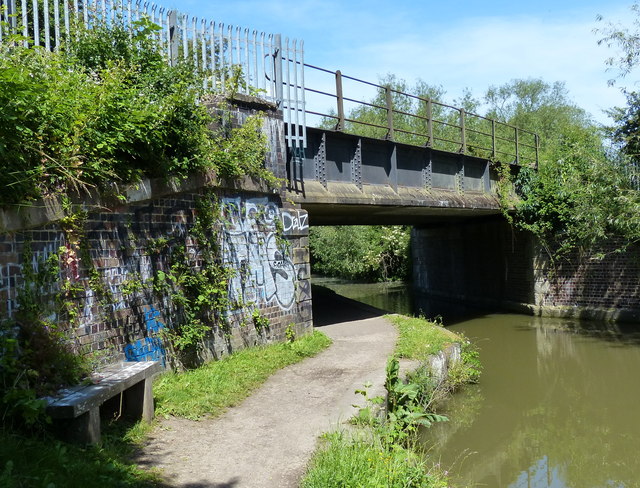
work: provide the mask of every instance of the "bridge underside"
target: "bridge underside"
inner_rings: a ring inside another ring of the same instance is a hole
[[[480,158],[419,147],[318,129],[308,129],[308,146],[302,157],[289,159],[289,189],[287,197],[307,210],[311,225],[390,224],[423,225],[441,222],[451,222],[501,214],[495,190],[498,177],[490,161]]]

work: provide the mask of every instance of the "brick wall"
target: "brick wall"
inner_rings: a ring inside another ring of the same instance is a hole
[[[465,223],[459,223],[427,228],[415,228],[412,233],[412,250],[414,283],[417,289],[432,295],[470,301],[482,301],[488,303],[510,302],[529,303],[533,301],[533,277],[531,265],[531,242],[528,236],[513,231],[508,224],[501,219],[492,218]]]
[[[241,305],[227,310],[226,321],[231,329],[211,328],[201,352],[204,358],[215,357],[248,345],[284,340],[286,326],[293,323],[299,335],[312,328],[307,216],[306,211],[283,205],[277,195],[224,189],[200,189],[153,198],[108,210],[90,212],[73,232],[60,222],[0,235],[0,310],[3,317],[15,317],[26,265],[36,270],[53,254],[59,254],[59,268],[56,284],[41,292],[52,296],[60,292],[65,282],[75,289],[69,298],[79,313],[77,318],[63,327],[78,351],[85,353],[100,353],[104,360],[164,359],[167,351],[160,332],[165,327],[171,327],[180,309],[169,293],[154,292],[153,281],[159,272],[169,273],[170,254],[179,246],[184,247],[189,265],[197,268],[200,264],[198,243],[192,234],[197,215],[196,199],[204,199],[213,206],[219,205],[221,214],[215,223],[221,260],[234,272],[227,286],[230,302]],[[270,327],[259,332],[253,326],[251,315],[255,309],[270,321]],[[32,258],[25,263],[25,248],[31,249]],[[55,313],[56,307],[52,302],[45,314]],[[64,322],[67,317],[60,315],[51,319]]]
[[[25,273],[44,269],[46,261],[53,255],[57,261],[54,282],[38,290],[43,297],[43,316],[67,331],[68,340],[79,353],[97,355],[105,362],[116,360],[167,359],[167,347],[161,330],[174,326],[180,314],[180,305],[169,292],[162,293],[152,285],[160,273],[169,273],[172,252],[183,246],[189,266],[197,272],[202,263],[200,246],[193,233],[197,218],[196,201],[206,198],[219,212],[213,224],[221,261],[234,272],[227,284],[230,305],[224,316],[210,322],[224,323],[225,327],[213,326],[202,344],[200,359],[209,359],[249,345],[284,340],[287,326],[294,324],[297,335],[309,332],[312,326],[307,212],[282,201],[281,193],[248,178],[241,181],[221,181],[212,173],[193,175],[181,182],[144,181],[119,191],[127,204],[106,195],[91,195],[75,205],[87,214],[77,223],[70,223],[63,205],[55,199],[13,210],[0,210],[0,318],[15,318]],[[263,128],[268,141],[267,166],[280,179],[286,176],[286,152],[282,114],[272,105],[251,97],[241,97],[232,103],[216,101],[209,107],[217,116],[216,127],[239,127],[250,116],[259,112],[265,114]],[[271,323],[268,328],[256,330],[251,319],[255,309]],[[62,309],[55,299],[63,298],[66,306]]]
[[[552,266],[548,256],[542,249],[538,249],[533,264],[536,281],[536,305],[544,307],[556,306],[573,307],[584,307],[608,309],[640,309],[640,245],[631,246],[624,252],[614,252],[622,243],[618,241],[611,241],[608,245],[592,250],[589,254],[583,255],[576,252]]]
[[[623,252],[612,252],[622,244],[613,240],[605,247],[594,249],[587,255],[575,253],[552,266],[547,254],[530,234],[514,230],[502,219],[490,219],[413,230],[412,245],[414,265],[414,283],[418,289],[431,295],[504,308],[510,308],[534,314],[600,319],[628,320],[637,321],[640,317],[640,246],[636,245]]]

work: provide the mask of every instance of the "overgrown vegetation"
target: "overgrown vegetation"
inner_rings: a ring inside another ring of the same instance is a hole
[[[130,425],[117,421],[103,429],[101,445],[83,448],[59,441],[43,433],[27,436],[10,429],[0,429],[0,486],[9,488],[36,487],[84,487],[90,485],[104,487],[148,487],[161,485],[160,478],[156,473],[143,470],[131,463],[132,455],[145,439],[150,426],[144,423]],[[154,393],[157,397],[157,412],[162,415],[174,415],[192,418],[220,415],[225,409],[238,404],[277,370],[317,354],[330,345],[331,340],[319,332],[283,343],[247,349],[182,374],[166,373],[154,384]]]
[[[143,177],[182,178],[195,171],[213,170],[223,178],[256,177],[273,186],[278,181],[265,167],[266,142],[259,117],[249,118],[241,128],[233,128],[225,115],[213,115],[205,106],[213,100],[223,109],[225,97],[232,95],[243,81],[241,71],[232,67],[222,94],[202,89],[206,72],[198,71],[186,59],[171,67],[154,33],[160,28],[145,18],[126,26],[122,18],[105,25],[95,20],[89,28],[74,24],[73,33],[56,52],[24,46],[22,36],[5,36],[0,44],[0,184],[4,190],[0,196],[0,206],[30,205],[42,197],[57,196],[66,215],[60,223],[68,245],[52,252],[46,261],[32,256],[28,242],[24,245],[23,283],[12,284],[18,289],[17,308],[12,319],[0,322],[0,415],[5,425],[18,418],[30,425],[41,419],[43,402],[36,398],[81,380],[90,370],[87,351],[74,342],[73,331],[79,317],[79,296],[85,291],[83,284],[61,272],[63,262],[82,263],[89,275],[89,284],[101,306],[114,302],[112,296],[93,264],[81,232],[83,215],[73,211],[73,198],[95,190],[119,197],[119,184],[134,183]],[[171,294],[176,310],[176,326],[164,330],[174,351],[182,352],[200,341],[212,322],[224,325],[221,315],[228,305],[226,298],[228,280],[233,270],[225,269],[216,250],[213,209],[201,206],[192,236],[201,250],[202,266],[196,270],[184,246],[172,249],[169,272],[158,271],[154,278],[154,292]],[[123,296],[133,299],[140,294],[144,284],[134,275],[120,286]]]
[[[411,271],[410,254],[410,228],[405,226],[344,226],[336,227],[328,226],[326,227],[311,227],[310,232],[310,249],[314,273],[348,279],[374,281],[387,281],[408,279]]]
[[[47,435],[33,436],[28,437],[6,430],[0,430],[0,486],[7,488],[42,487],[52,488],[56,487],[83,488],[87,486],[96,486],[107,488],[125,487],[140,488],[160,486],[160,476],[153,471],[143,470],[131,463],[130,458],[135,450],[140,447],[146,428],[143,423],[132,424],[115,424],[103,430],[101,447],[96,446],[84,448],[59,441]]]
[[[31,246],[28,241],[24,246],[23,257],[23,273],[24,283],[17,296],[18,308],[15,312],[14,320],[0,320],[0,384],[1,388],[0,407],[0,418],[4,427],[15,422],[32,426],[42,421],[44,401],[39,398],[56,390],[62,386],[77,383],[90,369],[87,358],[74,353],[74,345],[66,333],[68,328],[75,324],[76,308],[67,301],[76,291],[67,280],[62,279],[61,290],[52,298],[51,291],[60,281],[60,262],[66,251],[65,247],[51,254],[48,259],[36,258],[31,251]]]
[[[97,24],[88,29],[76,26],[77,35],[71,37],[60,53],[15,45],[10,38],[0,43],[0,104],[3,108],[0,118],[0,184],[5,190],[0,197],[0,206],[20,204],[51,195],[86,191],[92,188],[112,189],[114,183],[127,183],[146,177],[183,177],[194,170],[215,169],[223,177],[237,177],[247,174],[275,181],[264,168],[265,141],[258,129],[260,121],[254,120],[239,129],[212,134],[209,126],[215,121],[202,102],[211,95],[202,88],[204,73],[198,72],[186,61],[170,66],[153,34],[159,27],[145,19],[133,23],[132,32],[121,21],[109,26]]]
[[[381,487],[432,488],[449,486],[446,474],[437,463],[433,462],[418,444],[417,435],[419,430],[448,419],[435,411],[439,402],[464,383],[477,382],[480,371],[477,349],[466,339],[446,330],[438,324],[424,319],[394,315],[386,317],[396,325],[400,335],[394,358],[390,358],[387,365],[385,387],[387,393],[386,398],[369,396],[368,385],[355,393],[360,393],[366,401],[353,421],[359,428],[352,431],[337,431],[325,435],[323,444],[314,456],[301,486],[306,488],[335,487]],[[407,375],[406,381],[401,378],[397,356],[425,361],[426,356],[440,352],[453,341],[462,345],[462,362],[450,368],[447,378],[437,378],[424,363],[419,368]],[[384,404],[384,415],[377,414]]]
[[[216,361],[209,362],[196,369],[181,373],[167,373],[154,383],[154,393],[156,397],[156,412],[161,415],[171,415],[194,419],[206,416],[218,416],[228,408],[237,405],[276,371],[288,365],[298,362],[307,357],[313,356],[330,345],[331,341],[322,333],[315,331],[312,335],[304,336],[284,343],[250,348],[239,351]]]
[[[615,235],[625,242],[634,242],[640,238],[640,221],[638,217],[640,202],[626,159],[607,146],[606,134],[588,115],[569,100],[567,91],[561,83],[550,84],[539,80],[516,80],[506,85],[489,90],[487,100],[490,105],[490,114],[514,124],[530,127],[541,135],[540,162],[538,171],[523,167],[513,180],[519,198],[506,200],[505,212],[515,211],[512,215],[515,226],[536,234],[552,258],[557,260],[573,251],[588,252]]]

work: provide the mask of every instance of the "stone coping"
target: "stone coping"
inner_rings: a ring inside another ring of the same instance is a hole
[[[263,181],[247,176],[234,180],[219,178],[214,170],[192,174],[184,179],[166,179],[162,178],[152,179],[144,179],[136,183],[119,186],[113,182],[110,191],[99,192],[93,191],[84,196],[77,195],[71,198],[71,204],[65,204],[60,196],[53,196],[15,207],[0,209],[0,233],[14,232],[39,227],[56,222],[77,211],[117,211],[126,205],[152,200],[170,195],[195,191],[205,188],[215,188],[269,194],[279,194],[279,190],[270,187]]]

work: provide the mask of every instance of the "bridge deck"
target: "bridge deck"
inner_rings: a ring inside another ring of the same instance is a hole
[[[289,197],[309,212],[311,223],[316,225],[345,224],[415,224],[499,214],[500,208],[495,189],[498,176],[492,163],[486,159],[347,134],[334,131],[308,128],[308,146],[302,159],[296,163],[291,160],[289,169],[290,185]]]

